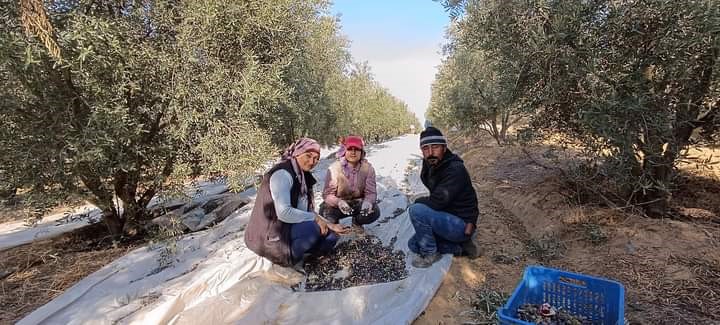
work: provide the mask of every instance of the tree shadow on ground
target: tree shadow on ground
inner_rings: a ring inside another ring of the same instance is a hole
[[[720,180],[715,178],[684,171],[680,171],[677,183],[677,187],[673,194],[672,200],[675,205],[687,208],[698,208],[707,210],[715,214],[715,216],[720,216]]]

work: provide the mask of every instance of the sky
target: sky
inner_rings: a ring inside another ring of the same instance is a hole
[[[444,31],[450,20],[440,3],[430,0],[393,0],[389,1],[371,0],[335,0],[332,10],[332,14],[339,15],[343,34],[351,41],[350,50],[355,61],[362,62],[367,61],[377,81],[395,96],[405,102],[423,124],[425,112],[429,103],[431,91],[431,85],[441,61],[440,49],[444,41]]]

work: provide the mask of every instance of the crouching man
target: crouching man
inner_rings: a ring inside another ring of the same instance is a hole
[[[414,267],[427,268],[440,259],[442,254],[465,255],[471,258],[478,257],[478,251],[472,240],[479,214],[477,197],[469,175],[462,160],[448,149],[446,139],[440,131],[433,127],[428,127],[420,134],[420,146],[423,157],[421,179],[424,185],[429,189],[430,196],[417,198],[414,203],[409,206],[408,212],[416,234],[408,242],[409,249],[418,255],[411,262]]]

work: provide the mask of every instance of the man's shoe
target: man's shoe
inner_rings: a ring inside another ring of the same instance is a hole
[[[479,257],[480,253],[478,248],[477,247],[474,243],[472,239],[466,241],[461,244],[462,248],[462,254],[470,259],[474,259],[478,257]]]
[[[427,268],[429,267],[436,262],[441,259],[442,255],[437,253],[432,253],[434,254],[426,255],[418,255],[414,258],[411,265],[417,268]]]

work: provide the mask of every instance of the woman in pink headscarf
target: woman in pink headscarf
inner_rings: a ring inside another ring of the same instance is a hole
[[[320,153],[320,146],[315,140],[308,138],[301,138],[287,148],[280,162],[273,166],[264,176],[258,192],[248,225],[245,232],[245,243],[249,249],[277,264],[284,266],[300,264],[306,254],[323,255],[331,251],[338,239],[337,235],[347,233],[347,228],[334,224],[329,224],[314,211],[312,186],[317,182],[310,171],[318,164]]]

